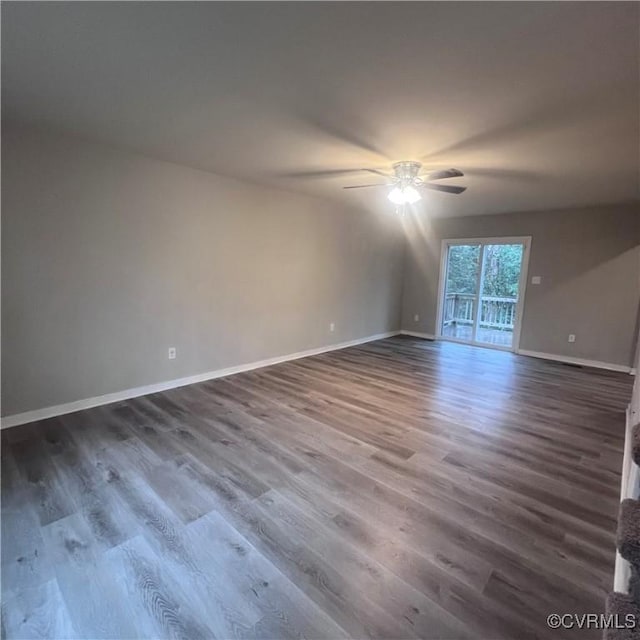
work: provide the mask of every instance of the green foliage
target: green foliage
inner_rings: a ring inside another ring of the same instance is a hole
[[[480,247],[471,245],[452,245],[449,250],[446,293],[458,293],[475,294],[476,292]]]
[[[483,295],[499,297],[516,297],[518,293],[518,288],[522,258],[522,245],[486,245],[484,253],[484,280]],[[449,261],[447,277],[447,293],[460,293],[475,294],[476,290],[480,252],[480,247],[476,245],[453,245],[449,251]]]
[[[518,293],[523,245],[487,245],[485,249],[484,295],[503,297],[516,297]]]

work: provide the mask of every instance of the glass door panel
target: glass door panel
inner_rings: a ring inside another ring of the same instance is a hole
[[[481,244],[450,244],[447,249],[446,270],[441,331],[441,335],[446,338],[470,342],[475,340],[475,321],[477,314],[477,303],[480,280]]]
[[[480,308],[475,335],[475,342],[511,348],[513,344],[513,335],[516,323],[516,313],[519,294],[519,287],[524,248],[524,244],[487,244],[483,246],[480,291]]]

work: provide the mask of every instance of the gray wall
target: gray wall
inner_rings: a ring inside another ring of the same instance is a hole
[[[633,362],[638,307],[640,296],[640,208],[637,204],[586,209],[469,217],[431,219],[424,213],[406,219],[410,242],[406,257],[402,322],[403,329],[432,334],[436,331],[437,297],[442,239],[506,236],[532,236],[532,242],[520,345],[521,349],[588,359],[628,366]],[[542,276],[542,285],[530,285],[530,278],[535,275]],[[577,334],[576,342],[571,344],[566,341],[570,333]],[[414,322],[414,314],[420,315],[420,322]]]
[[[15,128],[3,131],[2,198],[2,410],[3,416],[372,335],[399,328],[404,241],[398,220],[283,191],[272,190],[62,136],[46,135],[34,130]],[[167,347],[178,347],[178,359],[168,361]],[[336,322],[335,333],[329,333],[329,322]]]
[[[401,305],[403,329],[434,334],[441,238],[533,235],[529,275],[542,275],[543,284],[527,288],[520,348],[627,365],[632,364],[640,296],[640,211],[636,205],[553,212],[433,219],[424,214],[406,218],[407,251],[398,219],[287,192],[265,188],[67,137],[21,128],[3,130],[2,207],[2,416],[17,413],[364,337],[399,328]],[[167,360],[167,347],[178,347],[178,359]],[[569,332],[577,334],[576,344],[566,343]],[[336,333],[329,333],[329,322],[336,322]]]

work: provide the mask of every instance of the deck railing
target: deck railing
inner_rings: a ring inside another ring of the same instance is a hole
[[[484,328],[492,328],[506,330],[513,330],[515,325],[515,319],[517,298],[488,296],[481,296],[481,305],[479,325]],[[455,324],[472,325],[474,321],[474,315],[478,296],[474,294],[448,293],[445,298],[443,321],[444,326]]]

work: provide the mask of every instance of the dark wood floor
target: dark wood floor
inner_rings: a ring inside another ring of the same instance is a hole
[[[571,367],[497,351],[397,337],[7,430],[2,433],[2,631],[5,638],[366,638],[560,638],[572,633],[547,630],[545,619],[551,612],[599,612],[612,585],[615,526],[622,454],[624,413],[632,382],[629,375]]]

